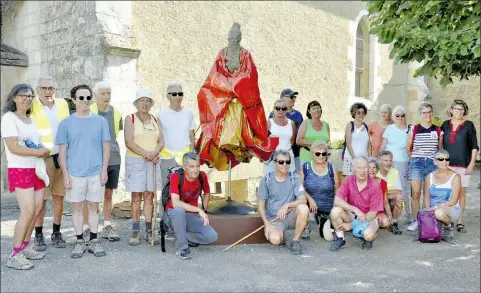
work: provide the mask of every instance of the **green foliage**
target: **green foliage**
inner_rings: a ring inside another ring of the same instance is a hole
[[[339,149],[343,149],[344,145],[344,139],[337,139],[332,141],[331,142],[330,149],[334,149],[332,150]]]
[[[381,43],[394,45],[389,56],[397,62],[406,63],[414,61],[420,62],[424,61],[424,65],[415,72],[414,77],[426,75],[440,80],[440,84],[444,87],[448,84],[453,82],[453,77],[457,77],[462,80],[472,76],[479,76],[481,69],[480,46],[480,2],[471,0],[467,1],[448,0],[430,1],[423,0],[417,1],[382,1],[367,1],[370,21],[370,33],[377,35]]]

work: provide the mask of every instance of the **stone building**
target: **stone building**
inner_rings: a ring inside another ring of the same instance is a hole
[[[165,97],[167,84],[176,80],[184,85],[185,105],[197,112],[196,95],[207,75],[219,50],[227,44],[227,34],[234,21],[240,23],[243,35],[242,46],[251,52],[259,72],[259,86],[265,109],[269,113],[282,88],[290,87],[300,92],[296,106],[303,114],[308,101],[317,100],[323,105],[323,119],[329,121],[333,138],[342,138],[345,124],[351,119],[347,108],[355,101],[362,101],[371,109],[367,119],[375,119],[378,107],[385,103],[406,105],[409,111],[408,118],[412,121],[417,119],[416,108],[426,97],[422,84],[412,77],[416,64],[395,65],[389,58],[389,45],[378,44],[376,37],[368,33],[368,21],[364,3],[357,1],[297,1],[283,2],[219,1],[203,2],[181,1],[8,1],[2,3],[2,43],[23,52],[28,58],[28,67],[4,66],[2,61],[1,74],[1,96],[3,100],[13,84],[26,81],[36,87],[36,79],[41,75],[49,74],[57,78],[59,95],[65,98],[69,96],[69,89],[80,83],[92,84],[103,79],[111,79],[114,83],[112,103],[126,115],[133,112],[132,101],[137,88],[151,89],[157,102],[154,111],[168,103]],[[444,119],[446,107],[457,97],[466,100],[472,108],[470,117],[479,129],[479,78],[466,82],[459,82],[442,89],[435,80],[427,78],[425,82],[431,93],[436,115]],[[262,164],[255,160],[249,165],[243,164],[233,169],[235,194],[253,194],[257,180],[248,180],[261,177]],[[227,172],[208,171],[211,182],[223,182],[227,180]],[[119,137],[122,146],[124,137]]]

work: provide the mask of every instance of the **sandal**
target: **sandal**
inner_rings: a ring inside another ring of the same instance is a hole
[[[466,227],[462,224],[457,224],[456,227],[457,231],[461,233],[465,233],[468,231],[464,228]]]

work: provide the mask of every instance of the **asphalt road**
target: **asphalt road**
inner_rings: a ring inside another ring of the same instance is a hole
[[[159,246],[151,247],[145,242],[135,248],[127,245],[130,229],[130,220],[117,219],[112,222],[123,239],[119,242],[113,243],[103,242],[107,257],[98,258],[86,253],[82,259],[70,259],[71,245],[64,249],[49,247],[45,259],[35,262],[35,268],[28,271],[18,271],[7,268],[5,264],[12,249],[11,239],[15,222],[20,212],[12,195],[1,196],[1,292],[186,292],[190,291],[203,292],[219,291],[232,292],[273,292],[327,291],[432,292],[480,292],[480,191],[477,187],[480,175],[478,170],[471,180],[472,185],[469,189],[465,223],[468,234],[455,233],[455,245],[444,242],[433,244],[422,244],[416,241],[416,233],[407,232],[402,225],[403,235],[397,236],[382,230],[371,251],[361,251],[360,243],[347,233],[347,244],[341,251],[333,252],[328,251],[329,243],[321,239],[317,233],[313,231],[311,240],[302,242],[305,253],[301,256],[293,256],[287,248],[279,248],[268,245],[241,245],[222,253],[223,246],[206,246],[192,249],[193,259],[185,261],[176,257],[172,240],[167,242],[167,253],[161,253]],[[65,216],[62,228],[65,238],[69,243],[74,240],[71,217]],[[49,244],[52,218],[46,220],[46,237]]]

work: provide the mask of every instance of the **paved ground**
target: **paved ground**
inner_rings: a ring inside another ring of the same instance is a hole
[[[477,186],[480,174],[477,170],[469,190],[466,220],[467,234],[455,234],[456,245],[445,243],[423,244],[414,241],[417,235],[404,231],[403,236],[395,236],[383,230],[372,251],[361,251],[360,243],[347,234],[347,246],[339,252],[328,252],[329,244],[314,233],[311,241],[303,241],[304,256],[292,256],[288,250],[265,245],[241,245],[223,253],[223,247],[209,246],[192,249],[194,258],[186,262],[175,257],[173,242],[167,241],[167,253],[161,253],[160,247],[151,247],[145,244],[135,247],[129,247],[126,240],[129,235],[130,221],[117,219],[114,223],[123,238],[120,243],[104,243],[108,255],[102,259],[87,253],[82,259],[76,260],[70,258],[71,245],[66,249],[48,248],[47,255],[43,260],[35,262],[35,268],[29,271],[17,271],[4,267],[11,249],[11,240],[14,224],[19,212],[13,196],[2,196],[1,208],[1,292],[112,292],[195,291],[199,292],[222,291],[234,292],[257,291],[277,291],[281,292],[304,291],[357,291],[462,292],[480,292],[480,192]],[[70,216],[64,218],[64,238],[70,241],[74,240]],[[52,218],[48,218],[46,235],[49,241]]]

